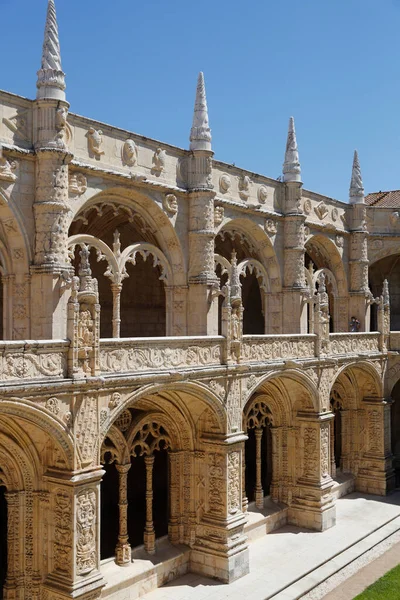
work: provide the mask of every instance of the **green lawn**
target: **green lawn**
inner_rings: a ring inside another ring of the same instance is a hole
[[[400,600],[400,565],[399,565],[386,573],[383,577],[367,588],[364,592],[357,596],[354,600]]]

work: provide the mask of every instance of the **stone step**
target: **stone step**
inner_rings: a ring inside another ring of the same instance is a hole
[[[394,534],[400,531],[400,515],[391,519],[343,549],[338,553],[330,557],[297,579],[289,583],[282,589],[265,596],[265,600],[299,600],[322,583],[377,546]]]

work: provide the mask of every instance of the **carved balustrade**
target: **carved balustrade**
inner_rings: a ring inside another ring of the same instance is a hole
[[[100,343],[100,368],[103,373],[112,372],[124,372],[167,369],[191,366],[207,366],[220,365],[222,360],[222,346],[224,338],[222,336],[210,337],[173,337],[132,339],[128,338],[122,339],[103,339]]]
[[[347,355],[352,354],[363,355],[367,355],[380,352],[379,345],[379,333],[366,333],[333,333],[329,335],[329,342],[326,350],[326,354],[331,355]]]
[[[313,358],[315,354],[315,335],[309,334],[307,335],[247,335],[243,336],[242,358],[242,362],[260,362],[279,359]]]
[[[67,356],[69,345],[69,341],[52,341],[44,341],[8,341],[0,342],[0,380],[24,380],[49,378],[56,379],[66,377],[67,371]]]
[[[192,337],[183,337],[102,339],[100,343],[100,368],[102,373],[117,373],[190,367],[206,367],[224,364],[224,356],[223,347],[225,340],[222,336],[208,336]],[[34,341],[0,341],[0,381],[40,379],[61,379],[67,377],[68,340]],[[264,362],[268,361],[315,358],[315,334],[306,335],[243,335],[241,354],[241,363]],[[341,355],[366,355],[379,352],[379,333],[338,333],[330,335],[325,354],[330,356]],[[390,343],[392,349],[400,349],[400,333],[391,332]]]

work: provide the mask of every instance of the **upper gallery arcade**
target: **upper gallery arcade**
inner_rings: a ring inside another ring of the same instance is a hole
[[[337,496],[350,490],[387,494],[400,480],[400,281],[399,273],[400,203],[383,201],[379,194],[365,197],[358,154],[354,153],[348,204],[303,189],[294,120],[290,119],[281,180],[273,179],[214,160],[203,73],[198,76],[189,148],[185,150],[70,113],[62,64],[54,0],[49,0],[42,56],[35,101],[0,91],[0,462],[0,588],[7,599],[119,598],[106,579],[111,573],[121,590],[135,578],[121,567],[137,559],[136,546],[152,557],[161,537],[182,552],[179,565],[162,565],[164,581],[190,569],[228,582],[248,573],[249,512],[263,509],[266,496],[279,507],[273,527],[286,522],[321,531],[335,524]],[[337,488],[337,471],[346,476],[346,488]]]

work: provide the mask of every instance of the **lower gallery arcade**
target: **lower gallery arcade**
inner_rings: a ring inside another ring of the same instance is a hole
[[[398,404],[383,402],[378,374],[370,363],[361,361],[338,369],[328,392],[323,411],[315,409],[321,398],[309,377],[294,369],[258,378],[253,376],[208,382],[150,385],[134,392],[117,388],[97,397],[78,394],[74,429],[59,426],[57,398],[46,398],[47,407],[53,407],[53,417],[44,418],[28,399],[23,416],[14,414],[11,402],[0,420],[0,578],[2,598],[39,598],[45,589],[50,597],[67,598],[73,588],[90,575],[103,597],[119,597],[106,587],[101,591],[104,568],[120,569],[121,582],[138,555],[156,559],[160,546],[181,548],[186,557],[179,567],[163,574],[162,582],[191,570],[229,582],[248,572],[248,540],[254,538],[254,514],[265,532],[287,523],[321,531],[335,524],[335,496],[355,490],[384,494],[394,486],[390,447],[393,443],[394,468],[399,478]],[[104,405],[99,412],[100,444],[88,416]],[[386,425],[391,413],[394,427],[389,441]],[[78,451],[75,456],[69,436],[73,434]],[[34,530],[42,532],[39,537],[28,534]],[[340,491],[343,478],[349,484]],[[77,467],[84,470],[76,477]]]

